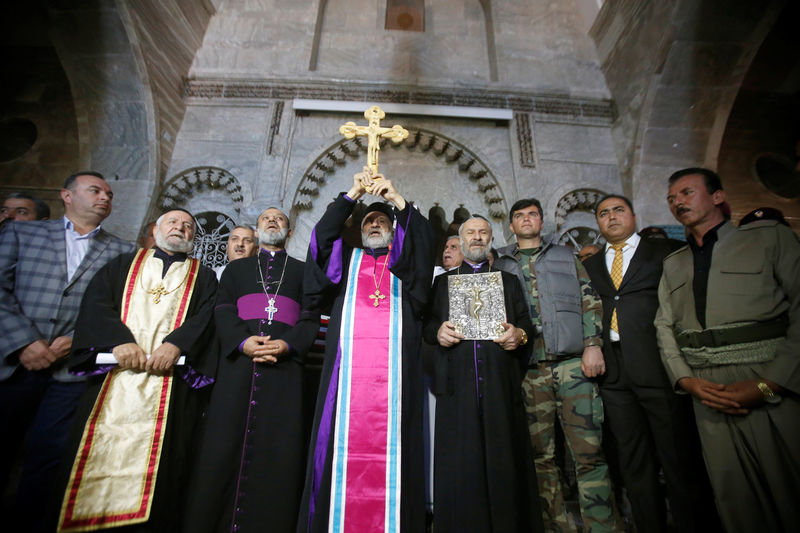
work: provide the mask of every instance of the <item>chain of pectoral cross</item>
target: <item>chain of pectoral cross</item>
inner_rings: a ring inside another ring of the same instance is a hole
[[[259,283],[267,299],[268,304],[264,310],[267,313],[268,325],[271,325],[274,316],[278,311],[276,304],[275,306],[277,296],[283,281],[288,261],[288,257],[282,268],[281,275],[276,289],[274,295],[270,295],[267,289],[267,285],[272,285],[276,282],[272,281],[265,282],[264,275],[260,260],[260,251],[257,256],[257,260],[260,279]]]
[[[378,308],[380,300],[384,300],[386,296],[380,292],[380,289],[382,282],[383,277],[386,271],[386,267],[390,258],[388,252],[382,268],[380,279],[376,279],[376,268],[378,259],[376,257],[373,266],[373,271],[372,276],[375,287],[374,292],[367,297],[373,301],[373,306]]]

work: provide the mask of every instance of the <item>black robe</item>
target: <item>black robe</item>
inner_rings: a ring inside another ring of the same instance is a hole
[[[149,520],[143,523],[107,529],[116,532],[159,532],[180,530],[183,506],[203,409],[206,403],[216,367],[216,352],[210,348],[214,335],[213,308],[217,285],[216,276],[212,270],[204,266],[200,266],[185,320],[182,325],[167,335],[162,341],[177,345],[186,357],[185,365],[175,366],[168,418]],[[62,489],[66,488],[70,470],[77,453],[85,426],[108,371],[112,368],[94,364],[97,352],[109,352],[114,346],[135,341],[132,333],[119,317],[125,282],[135,253],[120,255],[100,269],[87,287],[76,325],[73,347],[74,361],[71,366],[71,372],[89,374],[87,391],[83,395],[76,416],[62,475]],[[63,489],[59,494],[58,511],[64,494]],[[149,260],[160,260],[157,255]]]
[[[518,532],[543,531],[536,479],[521,390],[521,365],[526,362],[535,331],[530,319],[527,301],[518,281],[513,275],[502,272],[507,322],[526,331],[529,343],[507,352],[491,340],[464,340],[449,348],[438,346],[437,333],[442,323],[449,319],[448,278],[453,275],[474,273],[473,268],[465,261],[461,267],[437,277],[431,309],[425,320],[424,335],[426,342],[437,345],[434,388],[436,407],[434,459],[434,529],[437,533],[482,532]],[[476,272],[489,272],[485,262]]]
[[[216,381],[207,412],[205,431],[189,492],[185,528],[186,532],[261,531],[289,532],[294,530],[303,486],[307,440],[307,426],[303,419],[303,358],[316,336],[319,326],[319,315],[299,310],[303,293],[303,263],[281,251],[273,255],[261,249],[259,256],[240,259],[229,264],[223,273],[218,290],[215,312],[220,351]],[[240,343],[252,335],[267,335],[287,342],[292,350],[275,364],[257,363],[239,351]],[[259,260],[270,297],[278,290],[277,312],[269,325],[266,311],[266,297],[260,283]],[[282,298],[290,298],[296,307]]]
[[[394,251],[400,255],[389,270],[402,281],[402,408],[401,437],[402,441],[400,522],[402,531],[416,533],[425,529],[425,494],[423,428],[423,371],[419,352],[421,339],[421,317],[429,297],[435,250],[434,236],[428,221],[408,203],[403,211],[393,209],[397,222]],[[345,281],[352,250],[340,240],[345,222],[352,212],[354,203],[341,194],[329,206],[314,230],[306,263],[305,287],[307,296],[321,308],[331,308],[324,360],[312,431],[306,480],[297,528],[298,532],[327,532],[330,498],[333,439],[329,438],[327,443],[318,443],[326,449],[313,518],[310,522],[310,505],[313,497],[312,482],[315,471],[314,458],[324,406],[329,387],[337,387],[338,376],[333,374],[337,353],[346,285]],[[388,249],[364,250],[379,257],[389,253]],[[398,252],[397,245],[400,234],[404,234],[402,247]],[[329,274],[339,272],[339,279],[330,279]]]

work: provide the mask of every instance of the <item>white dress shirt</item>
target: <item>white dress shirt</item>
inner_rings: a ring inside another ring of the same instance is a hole
[[[86,254],[94,238],[100,229],[99,225],[94,229],[84,235],[80,235],[74,228],[74,223],[65,216],[63,218],[65,231],[66,247],[66,251],[67,281],[71,280],[73,276]]]

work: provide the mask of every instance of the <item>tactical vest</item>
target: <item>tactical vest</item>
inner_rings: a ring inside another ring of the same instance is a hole
[[[556,359],[582,355],[584,347],[582,313],[583,315],[581,290],[575,266],[575,258],[571,250],[566,247],[547,243],[534,264],[538,294],[539,314],[541,321],[541,333],[544,339],[546,354]],[[526,287],[521,268],[514,256],[518,249],[516,243],[498,250],[500,257],[495,264],[496,268],[504,270],[517,276],[524,289]]]

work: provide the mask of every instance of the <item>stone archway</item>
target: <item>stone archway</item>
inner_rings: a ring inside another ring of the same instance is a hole
[[[459,141],[441,133],[419,128],[409,128],[409,137],[401,144],[382,143],[381,147],[386,157],[381,157],[381,172],[385,169],[388,176],[403,176],[398,188],[407,200],[413,201],[426,217],[432,207],[441,207],[448,216],[461,206],[472,213],[479,213],[490,219],[499,245],[507,231],[507,201],[499,182],[495,175],[479,156]],[[324,206],[340,191],[350,187],[352,173],[359,171],[366,151],[366,140],[355,138],[350,140],[342,139],[320,153],[309,165],[299,181],[292,200],[291,217],[295,224],[295,233],[287,248],[296,256],[305,256],[303,247],[307,245],[313,225],[324,212]],[[406,151],[404,158],[391,154],[395,151]]]
[[[555,213],[555,219],[557,227],[558,243],[564,245],[572,247],[577,251],[582,247],[589,244],[601,244],[605,242],[596,225],[594,214],[596,204],[606,193],[596,189],[578,189],[569,192],[558,201]]]
[[[215,167],[194,167],[180,173],[166,182],[157,204],[162,211],[175,207],[182,207],[191,210],[191,201],[196,197],[203,195],[209,196],[210,201],[218,200],[221,195],[225,201],[229,202],[237,215],[241,212],[243,200],[242,189],[238,179],[226,170]],[[203,209],[209,206],[196,206]]]
[[[476,183],[482,195],[491,218],[500,220],[504,218],[507,206],[497,179],[475,154],[459,142],[441,134],[423,129],[410,129],[408,138],[403,142],[396,145],[382,138],[381,145],[382,150],[390,146],[397,149],[402,146],[409,150],[415,150],[442,158],[448,163],[457,165],[460,172]],[[362,138],[356,137],[352,139],[339,141],[320,155],[308,169],[301,180],[292,202],[292,213],[298,213],[311,208],[322,184],[324,184],[326,175],[333,173],[337,165],[341,165],[348,157],[355,158],[366,151],[366,143]]]

